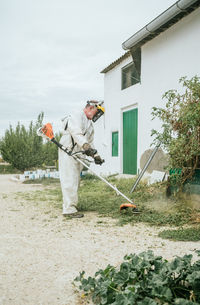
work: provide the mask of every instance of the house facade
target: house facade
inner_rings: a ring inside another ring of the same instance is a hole
[[[190,0],[180,0],[123,43],[123,48],[126,49],[126,53],[112,63],[101,72],[104,73],[104,92],[105,118],[97,122],[95,128],[96,133],[95,144],[99,152],[104,158],[106,162],[98,169],[101,174],[109,174],[122,173],[135,175],[142,169],[150,154],[153,148],[151,145],[153,141],[151,134],[152,129],[160,130],[162,123],[158,120],[152,120],[152,107],[164,107],[166,101],[162,99],[163,94],[170,89],[174,89],[181,90],[179,80],[183,76],[190,78],[196,75],[200,75],[200,1]],[[166,156],[160,148],[149,168],[148,167],[147,173],[151,174],[153,170],[163,171],[166,164]]]

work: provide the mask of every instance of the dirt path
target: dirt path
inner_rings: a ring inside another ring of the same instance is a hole
[[[200,249],[200,243],[194,242],[171,242],[163,240],[157,237],[158,229],[141,224],[133,226],[127,225],[123,227],[117,227],[114,220],[107,218],[100,218],[92,213],[87,213],[83,219],[64,220],[59,210],[50,211],[48,205],[28,202],[16,200],[14,193],[45,189],[43,186],[25,185],[10,180],[11,175],[0,175],[0,305],[81,305],[80,296],[74,291],[72,280],[83,270],[92,275],[100,268],[105,268],[106,264],[119,265],[126,253],[139,253],[146,250],[151,249],[157,254],[169,259],[176,255],[194,254],[195,249]]]

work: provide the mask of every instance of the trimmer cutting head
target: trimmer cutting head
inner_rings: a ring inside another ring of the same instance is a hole
[[[126,204],[121,204],[120,207],[120,213],[122,210],[126,210],[130,208],[132,209],[132,213],[136,214],[140,213],[136,206],[136,205],[129,203],[124,203]]]

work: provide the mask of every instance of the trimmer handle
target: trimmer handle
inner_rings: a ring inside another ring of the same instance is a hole
[[[61,145],[54,137],[50,140],[60,148],[64,150],[63,147],[62,143]]]
[[[84,150],[86,151],[82,152],[88,156],[93,157],[95,156],[96,153],[97,155],[97,150],[92,148],[88,148],[90,149]]]

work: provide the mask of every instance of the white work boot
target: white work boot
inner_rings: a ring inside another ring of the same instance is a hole
[[[65,215],[67,214],[67,210],[64,204],[63,205],[63,210],[62,214]]]
[[[84,214],[77,212],[73,213],[67,214],[63,214],[64,217],[75,218],[80,218],[84,217]]]
[[[84,217],[84,214],[78,212],[76,208],[75,207],[71,207],[67,209],[65,205],[63,203],[63,216],[67,217],[68,216],[71,218],[80,218]]]

